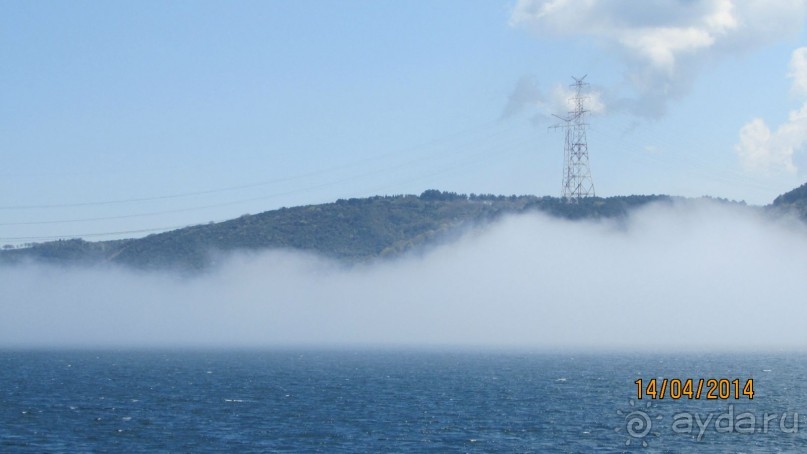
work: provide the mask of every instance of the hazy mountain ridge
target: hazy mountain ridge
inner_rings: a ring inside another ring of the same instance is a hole
[[[193,226],[136,239],[94,242],[77,239],[53,241],[0,252],[0,263],[17,263],[30,260],[42,262],[68,264],[94,264],[113,263],[144,269],[178,268],[185,269],[203,269],[213,264],[218,253],[275,249],[290,249],[310,252],[347,262],[358,262],[380,257],[392,256],[427,246],[437,240],[460,234],[471,226],[483,225],[504,215],[528,212],[539,212],[566,219],[624,218],[632,210],[652,202],[669,202],[686,199],[662,195],[609,197],[585,199],[577,204],[568,204],[556,197],[469,195],[429,190],[420,195],[380,196],[359,199],[339,200],[332,203],[284,208],[241,217],[223,222]],[[770,207],[779,214],[795,208],[803,217],[807,211],[807,184],[778,197]]]
[[[771,209],[783,213],[791,212],[796,214],[806,221],[807,221],[807,182],[799,187],[794,189],[775,198],[773,202],[770,206]]]

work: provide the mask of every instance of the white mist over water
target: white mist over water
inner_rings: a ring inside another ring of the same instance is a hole
[[[120,268],[94,269],[30,265],[0,268],[0,347],[207,347],[344,346],[452,346],[598,350],[807,350],[807,228],[804,224],[767,220],[753,209],[701,201],[647,206],[622,221],[566,221],[535,214],[509,217],[424,254],[347,268],[306,254],[278,251],[235,256],[213,272],[189,279],[165,273],[137,272]]]

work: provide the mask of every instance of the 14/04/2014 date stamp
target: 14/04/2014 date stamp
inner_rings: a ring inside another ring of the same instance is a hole
[[[754,393],[754,379],[743,380],[722,378],[701,379],[681,379],[653,378],[648,380],[637,379],[634,383],[636,387],[637,399],[649,398],[654,399],[660,399],[669,398],[674,400],[681,399],[696,399],[721,400],[746,398],[753,399]]]

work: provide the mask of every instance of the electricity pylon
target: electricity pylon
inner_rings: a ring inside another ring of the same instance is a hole
[[[568,203],[576,203],[582,198],[596,196],[589,166],[589,157],[587,144],[585,114],[589,112],[585,108],[585,102],[588,98],[582,95],[583,88],[588,86],[588,83],[583,82],[586,77],[578,78],[572,77],[576,82],[569,86],[575,90],[575,95],[569,99],[574,106],[574,110],[569,111],[565,117],[554,115],[564,122],[553,126],[553,128],[565,128],[564,165],[564,170],[562,186],[562,198]]]

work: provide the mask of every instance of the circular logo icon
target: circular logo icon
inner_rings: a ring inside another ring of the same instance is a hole
[[[649,413],[651,405],[652,404],[648,401],[644,409],[638,409],[636,403],[632,400],[629,401],[631,409],[625,412],[617,409],[617,414],[624,417],[624,425],[616,428],[615,431],[618,433],[624,429],[627,435],[625,442],[625,446],[630,446],[634,442],[640,442],[642,447],[648,447],[648,441],[644,438],[650,435],[658,436],[658,432],[653,432],[653,420],[661,420],[662,416],[651,417]]]
[[[626,426],[626,431],[629,436],[635,438],[643,438],[649,434],[652,428],[652,422],[648,414],[641,410],[637,410],[630,413],[625,416]]]

